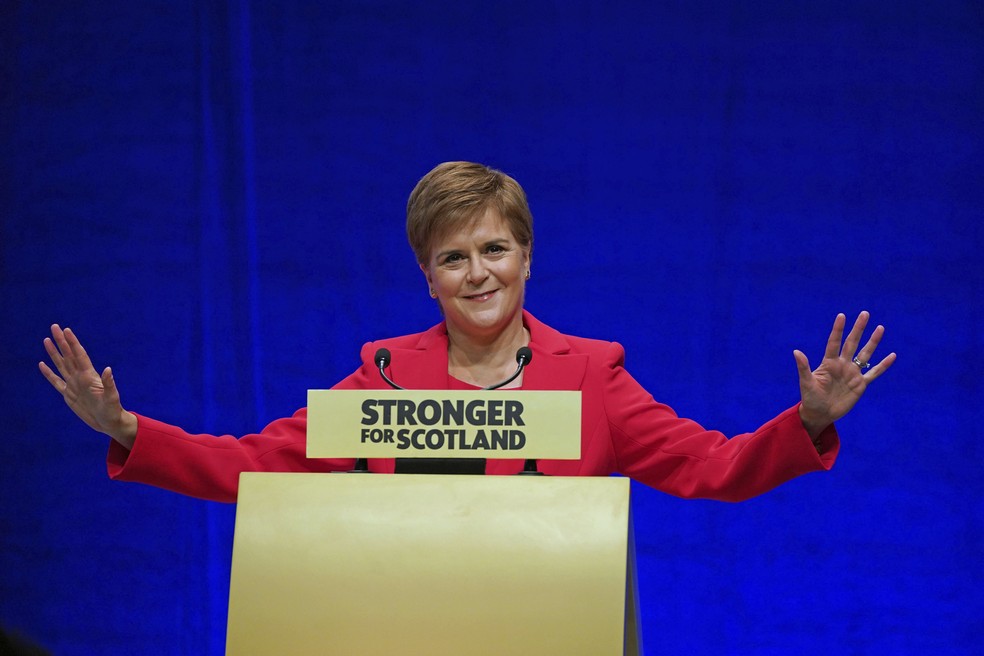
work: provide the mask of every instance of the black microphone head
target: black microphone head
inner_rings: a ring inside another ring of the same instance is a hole
[[[389,350],[385,348],[381,348],[376,351],[374,358],[375,363],[380,367],[384,368],[388,366],[391,360],[391,355]]]
[[[527,365],[531,362],[532,358],[532,352],[530,348],[525,346],[518,349],[516,355],[517,363],[523,366]]]

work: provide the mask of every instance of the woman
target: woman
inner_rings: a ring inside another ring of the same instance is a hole
[[[509,176],[476,163],[450,162],[438,166],[418,182],[407,203],[407,233],[432,297],[437,300],[445,321],[424,332],[364,345],[361,368],[335,386],[339,389],[371,389],[387,387],[372,358],[383,347],[391,351],[390,377],[414,389],[473,389],[495,384],[513,373],[517,348],[529,346],[535,357],[512,386],[532,390],[582,390],[582,458],[576,461],[540,461],[539,470],[552,475],[607,475],[616,471],[674,495],[736,501],[760,494],[801,473],[831,468],[840,444],[833,423],[851,409],[867,387],[895,361],[894,352],[870,369],[868,364],[883,334],[879,325],[862,348],[857,350],[869,316],[863,311],[841,345],[846,320],[843,314],[836,317],[822,362],[812,373],[805,354],[795,351],[802,401],[753,432],[730,438],[678,417],[666,406],[658,403],[623,369],[624,353],[619,344],[564,335],[540,322],[523,309],[525,285],[531,275],[532,219],[522,187]],[[42,361],[40,371],[84,422],[113,438],[108,456],[108,471],[114,479],[143,482],[201,498],[235,502],[240,471],[332,471],[352,469],[352,459],[307,459],[305,453],[306,408],[270,424],[260,433],[243,437],[192,435],[176,427],[124,410],[109,367],[99,376],[74,333],[55,325],[44,344],[58,374]],[[486,473],[511,474],[523,468],[519,460],[488,460]],[[369,462],[371,472],[394,472],[394,460],[379,459]]]

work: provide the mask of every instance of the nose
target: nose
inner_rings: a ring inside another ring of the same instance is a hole
[[[476,286],[481,284],[488,276],[488,272],[481,257],[470,257],[466,278],[468,283]]]

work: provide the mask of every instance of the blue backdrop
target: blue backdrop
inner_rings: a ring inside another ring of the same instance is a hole
[[[622,341],[631,373],[680,413],[730,433],[751,430],[798,400],[794,347],[818,361],[834,315],[869,310],[887,329],[882,353],[896,350],[900,360],[839,426],[844,448],[832,473],[810,475],[742,505],[680,500],[634,486],[646,653],[978,653],[984,643],[981,444],[982,262],[984,16],[977,2],[677,2],[571,3],[251,2],[0,3],[0,290],[2,294],[0,404],[0,623],[60,653],[221,654],[224,638],[234,508],[106,479],[103,461],[107,440],[81,425],[37,372],[42,339],[52,321],[75,328],[99,367],[112,364],[126,407],[197,431],[247,433],[303,405],[307,388],[329,386],[354,369],[363,341],[425,329],[440,319],[403,235],[404,202],[416,180],[439,161],[468,158],[502,168],[525,185],[537,224],[528,309],[564,332]]]

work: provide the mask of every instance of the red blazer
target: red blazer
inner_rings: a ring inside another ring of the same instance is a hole
[[[840,445],[833,425],[819,437],[819,453],[803,427],[795,406],[753,432],[729,438],[676,415],[668,406],[658,403],[624,370],[624,351],[620,344],[563,335],[524,312],[524,322],[531,335],[532,362],[523,373],[523,390],[582,390],[581,460],[573,461],[538,460],[539,470],[551,475],[600,476],[619,473],[679,497],[739,501],[762,493],[805,472],[831,469]],[[112,441],[106,462],[112,479],[141,482],[200,498],[235,503],[240,472],[246,471],[325,472],[352,469],[353,459],[307,459],[306,454],[306,408],[287,418],[274,421],[259,433],[241,437],[188,434],[180,428],[138,415],[138,431],[132,452]],[[380,389],[387,388],[372,359],[378,348],[387,347],[392,355],[391,378],[410,389],[448,389],[448,337],[443,323],[421,333],[368,343],[362,348],[362,367],[336,385],[335,389]],[[522,460],[489,460],[486,467],[487,474],[514,474],[522,469]],[[396,463],[392,458],[369,461],[371,471],[392,474]]]

